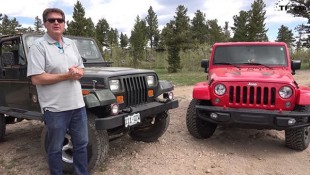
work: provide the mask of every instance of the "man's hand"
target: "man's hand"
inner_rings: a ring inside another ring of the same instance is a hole
[[[69,68],[69,72],[68,72],[70,76],[70,79],[74,80],[78,80],[78,79],[82,78],[82,77],[84,74],[84,70],[82,68],[78,68],[78,66],[73,66]]]

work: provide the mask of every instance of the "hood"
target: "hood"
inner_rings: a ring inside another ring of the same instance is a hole
[[[253,68],[239,68],[241,69],[235,68],[215,68],[209,71],[209,74],[210,80],[218,81],[216,80],[225,81],[248,81],[265,82],[288,83],[292,83],[294,80],[293,76],[289,70],[282,68],[275,68],[271,69],[267,68],[255,68],[251,67]]]
[[[84,76],[87,77],[100,77],[104,76],[105,77],[112,77],[126,75],[138,74],[151,73],[156,73],[152,70],[140,69],[121,67],[85,67],[84,72]]]

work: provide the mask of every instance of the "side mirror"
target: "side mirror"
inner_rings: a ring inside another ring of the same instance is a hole
[[[208,71],[209,64],[209,60],[205,59],[201,61],[201,67],[206,69],[205,70],[204,72],[207,73]]]
[[[301,60],[291,60],[291,64],[292,74],[295,75],[295,70],[297,70],[301,69]]]

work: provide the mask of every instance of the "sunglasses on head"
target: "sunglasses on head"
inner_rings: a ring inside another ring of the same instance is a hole
[[[55,23],[56,19],[58,23],[63,23],[64,21],[64,19],[60,18],[50,18],[45,21],[48,21],[50,23]]]

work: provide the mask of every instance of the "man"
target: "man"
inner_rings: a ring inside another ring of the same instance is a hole
[[[43,13],[43,19],[44,25],[47,30],[43,37],[37,39],[31,47],[28,54],[28,65],[27,76],[31,77],[32,83],[36,86],[38,94],[40,106],[42,110],[45,124],[46,124],[48,133],[47,137],[48,143],[48,162],[51,175],[57,175],[62,174],[62,150],[64,138],[67,131],[70,133],[73,145],[73,162],[75,174],[82,175],[88,174],[87,165],[88,165],[87,158],[88,131],[87,126],[87,117],[80,84],[79,80],[84,74],[84,67],[82,59],[74,42],[67,38],[63,37],[65,22],[65,16],[62,10],[55,8],[46,8]]]

